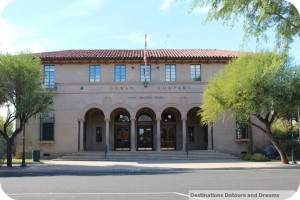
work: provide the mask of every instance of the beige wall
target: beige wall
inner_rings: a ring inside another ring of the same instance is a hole
[[[190,64],[176,64],[177,82],[165,82],[165,64],[151,64],[152,68],[152,81],[146,89],[140,81],[140,64],[126,64],[126,83],[114,83],[114,64],[101,64],[101,82],[97,83],[89,83],[89,64],[57,64],[55,67],[57,90],[54,94],[55,126],[55,141],[49,142],[40,142],[40,137],[39,118],[33,119],[26,128],[27,150],[29,152],[33,149],[40,149],[42,154],[49,153],[53,157],[72,152],[77,152],[79,145],[79,128],[78,121],[84,119],[86,113],[89,109],[96,108],[100,109],[104,114],[104,119],[110,119],[110,147],[113,142],[113,128],[111,114],[116,108],[123,108],[127,110],[132,118],[135,118],[137,112],[143,108],[150,108],[155,114],[158,119],[166,108],[175,108],[180,114],[177,124],[177,149],[181,151],[184,146],[182,132],[182,124],[181,119],[185,118],[190,109],[201,106],[202,100],[202,93],[208,79],[224,66],[224,64],[201,64],[201,73],[202,81],[198,82],[190,82]],[[213,137],[214,149],[237,155],[244,151],[247,151],[247,143],[237,143],[235,137],[235,123],[232,119],[225,122],[214,122]],[[267,144],[268,140],[260,134],[258,129],[253,129],[254,133],[254,139],[256,147]],[[17,150],[21,152],[21,138],[19,135]],[[203,144],[203,136],[197,138],[202,139],[201,144]],[[154,132],[156,135],[156,126],[155,124]],[[156,118],[153,122],[156,124]],[[153,147],[156,148],[156,142]],[[153,139],[156,140],[155,134]],[[104,122],[101,126],[105,126]]]

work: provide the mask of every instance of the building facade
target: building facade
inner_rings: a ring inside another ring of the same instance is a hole
[[[239,52],[218,50],[146,50],[146,67],[144,60],[144,50],[71,50],[41,53],[37,54],[43,64],[45,89],[52,92],[54,100],[54,111],[47,115],[34,118],[26,126],[26,146],[28,151],[39,148],[42,157],[56,157],[74,152],[87,151],[104,151],[106,147],[110,151],[184,151],[187,145],[189,149],[198,150],[213,149],[237,155],[248,151],[249,135],[252,135],[254,148],[259,148],[267,144],[269,140],[255,128],[242,126],[232,118],[205,126],[200,124],[200,117],[197,113],[202,102],[202,94],[209,79],[231,59],[238,56]],[[21,137],[18,137],[17,152],[21,152]]]

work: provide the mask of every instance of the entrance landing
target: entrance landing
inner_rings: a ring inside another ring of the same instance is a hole
[[[133,152],[129,151],[111,151],[107,153],[106,158],[103,151],[95,152],[96,151],[90,152],[79,152],[68,155],[63,156],[55,160],[63,160],[86,161],[106,161],[104,160],[113,161],[136,161],[143,160],[147,161],[152,160],[161,160],[159,161],[168,160],[226,160],[239,159],[238,157],[228,154],[220,152],[213,150],[190,150],[187,156],[187,152],[177,151],[137,151]]]

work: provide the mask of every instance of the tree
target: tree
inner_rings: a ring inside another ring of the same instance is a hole
[[[9,102],[15,109],[9,112],[4,122],[3,127],[0,131],[0,135],[2,135],[7,145],[7,166],[12,168],[12,144],[17,135],[22,132],[24,126],[30,119],[40,113],[49,112],[53,103],[52,96],[49,92],[45,92],[41,83],[42,77],[42,71],[40,59],[29,53],[23,53],[23,52],[16,55],[4,54],[6,55],[0,55],[0,105],[4,105]],[[15,121],[17,121],[15,130],[10,135],[9,130],[9,126]]]
[[[286,116],[286,113],[295,112],[300,105],[300,94],[299,90],[300,84],[300,76],[299,69],[292,68],[289,61],[284,54],[276,54],[266,52],[260,53],[245,54],[229,62],[224,69],[218,72],[214,78],[210,80],[203,94],[203,102],[200,112],[202,123],[207,123],[212,122],[223,116],[230,114],[238,117],[242,121],[248,122],[263,132],[270,140],[280,155],[282,163],[289,164],[285,153],[275,138],[271,127],[275,119]]]
[[[248,40],[249,36],[254,36],[259,43],[259,39],[268,40],[267,33],[268,30],[275,30],[276,36],[276,47],[283,47],[287,50],[294,37],[300,37],[300,18],[297,9],[289,2],[281,0],[242,0],[194,0],[192,10],[201,7],[207,6],[210,8],[207,16],[204,22],[208,22],[214,20],[222,20],[226,23],[230,21],[232,22],[232,26],[240,19],[244,16],[244,41]]]

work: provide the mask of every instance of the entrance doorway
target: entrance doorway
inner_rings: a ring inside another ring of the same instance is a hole
[[[103,150],[105,146],[105,136],[104,134],[105,130],[105,126],[104,115],[102,111],[96,108],[92,108],[85,114],[85,118],[86,120],[83,126],[84,126],[84,150],[87,151],[103,151]]]
[[[130,123],[129,116],[125,114],[120,114],[115,118],[114,137],[114,149],[117,151],[129,151],[130,149]]]
[[[137,150],[149,151],[153,150],[153,134],[152,127],[138,127],[137,140]]]
[[[126,151],[130,150],[130,140],[129,127],[115,127],[115,135],[114,139],[115,143],[115,150],[118,151]]]
[[[175,116],[170,113],[164,113],[162,116],[161,135],[161,150],[176,150],[176,121]]]
[[[176,127],[174,126],[163,126],[161,130],[161,150],[175,150],[176,148]]]
[[[139,114],[137,125],[137,150],[144,151],[152,151],[153,149],[153,121],[151,115],[147,114],[141,114],[140,116]]]

